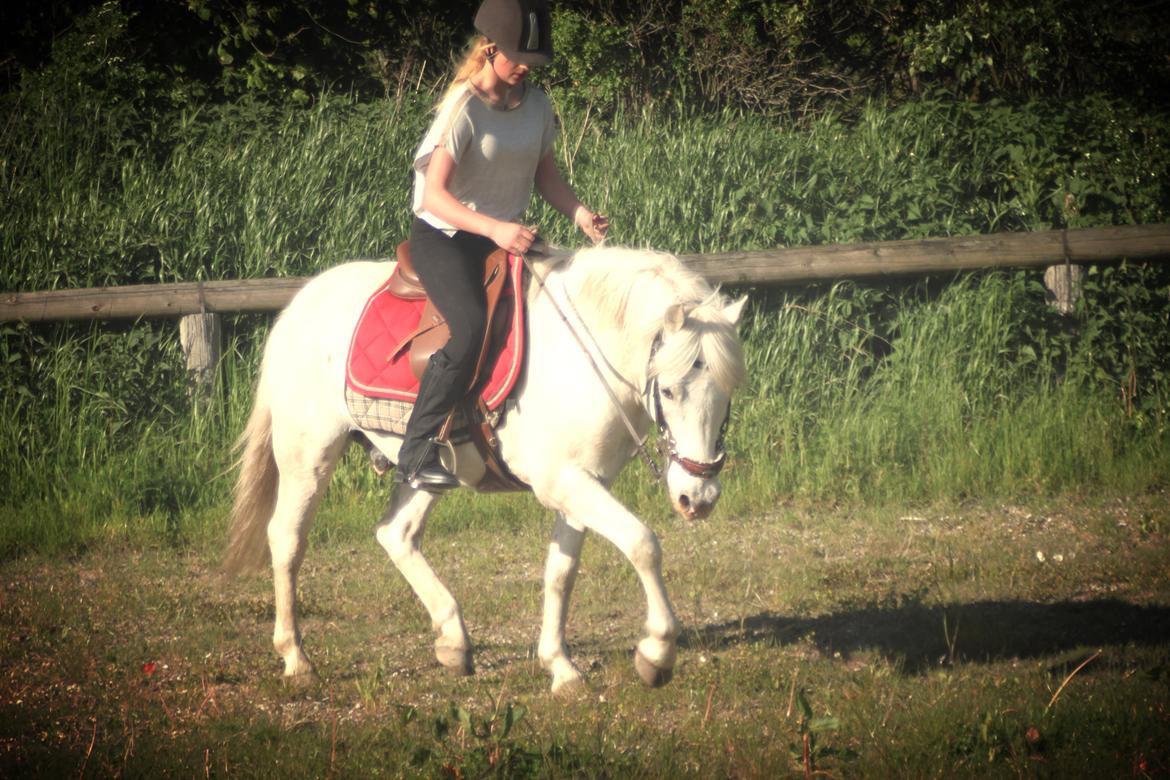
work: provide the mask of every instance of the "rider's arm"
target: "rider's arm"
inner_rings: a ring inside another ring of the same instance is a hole
[[[535,187],[542,197],[559,212],[572,219],[578,207],[583,209],[583,205],[570,186],[564,179],[555,161],[551,149],[541,157],[535,172]]]
[[[422,208],[455,228],[487,237],[503,249],[520,254],[528,251],[534,239],[533,233],[521,225],[498,220],[470,209],[451,194],[448,187],[456,168],[456,162],[446,149],[441,146],[434,149],[426,169]]]
[[[537,190],[548,203],[571,220],[596,243],[604,237],[608,227],[608,220],[592,212],[582,204],[571,187],[565,180],[556,164],[553,152],[550,150],[541,157],[536,170],[534,183]]]

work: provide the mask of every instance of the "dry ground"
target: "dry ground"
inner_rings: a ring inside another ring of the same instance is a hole
[[[672,520],[659,525],[668,587],[685,627],[674,683],[656,692],[641,689],[630,662],[644,608],[633,572],[604,541],[589,538],[573,604],[568,641],[591,686],[568,700],[547,694],[548,679],[534,659],[548,523],[539,519],[512,532],[430,528],[424,551],[461,600],[476,647],[476,676],[449,678],[434,664],[427,615],[373,539],[319,542],[310,550],[300,588],[305,644],[321,675],[320,684],[293,691],[278,683],[279,663],[270,647],[271,595],[267,576],[224,582],[217,577],[217,545],[192,542],[177,546],[111,543],[64,558],[32,556],[0,563],[0,775],[155,776],[261,776],[281,761],[296,776],[658,775],[769,776],[822,772],[832,776],[921,776],[1110,773],[1120,777],[1170,773],[1170,510],[1165,493],[1125,499],[1066,497],[1014,505],[849,509],[789,505],[759,517],[717,517],[701,525]]]

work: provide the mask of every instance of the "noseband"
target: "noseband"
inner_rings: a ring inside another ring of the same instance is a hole
[[[652,416],[656,423],[658,431],[656,449],[666,468],[672,462],[677,464],[691,476],[703,479],[712,479],[720,473],[726,463],[726,453],[724,442],[731,412],[730,402],[716,442],[716,458],[711,461],[694,460],[680,455],[677,449],[677,444],[663,413],[661,405],[661,397],[657,381],[653,380],[650,384],[650,393],[653,399],[653,411]],[[664,475],[665,467],[660,471]]]

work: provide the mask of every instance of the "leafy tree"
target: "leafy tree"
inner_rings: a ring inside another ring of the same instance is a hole
[[[568,0],[554,3],[556,60],[542,76],[562,102],[609,113],[621,105],[638,106],[655,99],[708,107],[726,106],[791,115],[858,104],[876,94],[899,100],[942,90],[971,99],[1051,97],[1069,98],[1100,92],[1154,106],[1170,87],[1170,30],[1163,4],[1103,0],[1092,5],[1072,0],[748,0]],[[23,74],[49,66],[53,49],[95,13],[123,16],[126,47],[119,69],[141,68],[173,102],[234,99],[245,95],[275,102],[307,103],[323,89],[352,91],[363,97],[395,96],[439,80],[448,71],[450,58],[470,33],[476,0],[88,0],[10,0],[0,5],[0,89],[11,92]]]

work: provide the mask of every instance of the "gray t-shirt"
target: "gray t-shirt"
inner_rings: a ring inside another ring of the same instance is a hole
[[[529,206],[538,162],[552,146],[556,125],[555,116],[547,96],[538,88],[525,83],[525,92],[517,106],[507,109],[494,108],[478,97],[468,84],[463,86],[463,92],[453,94],[440,110],[414,157],[413,212],[436,228],[453,235],[455,228],[422,208],[426,169],[434,149],[442,145],[457,164],[447,190],[459,201],[472,210],[504,221],[517,221]]]

